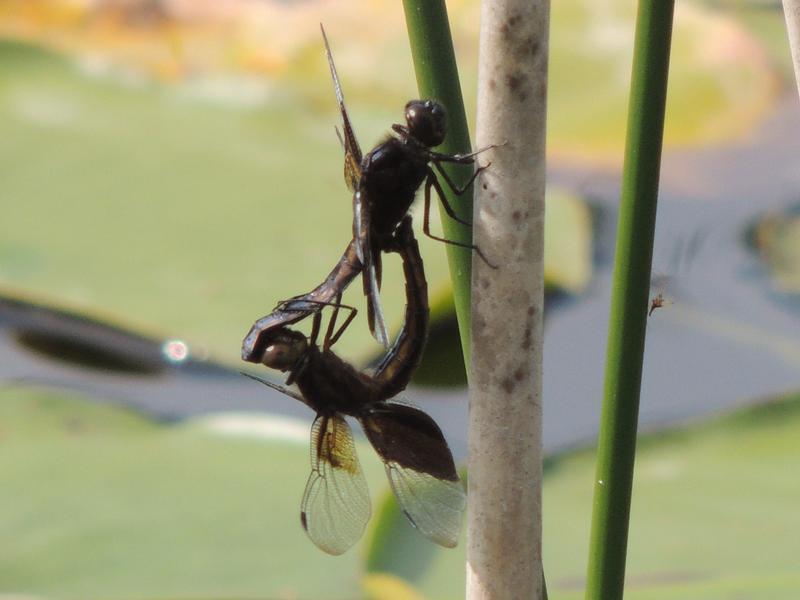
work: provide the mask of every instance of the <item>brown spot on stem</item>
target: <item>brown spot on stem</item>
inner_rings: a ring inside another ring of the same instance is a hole
[[[524,372],[522,368],[520,366],[514,373],[514,379],[519,382],[523,380],[524,376]]]
[[[501,385],[504,390],[507,394],[511,394],[513,392],[515,385],[510,379],[506,378],[501,382]]]
[[[524,351],[530,349],[532,340],[532,329],[529,325],[528,327],[526,327],[524,338],[521,346]]]
[[[506,82],[509,89],[519,102],[524,102],[528,95],[528,91],[526,90],[527,78],[525,74],[518,72],[507,75]]]

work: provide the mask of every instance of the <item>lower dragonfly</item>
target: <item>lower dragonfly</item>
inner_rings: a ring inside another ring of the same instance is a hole
[[[426,537],[445,547],[454,547],[457,543],[466,502],[466,496],[447,443],[439,427],[431,417],[416,407],[391,399],[405,388],[419,363],[427,339],[428,317],[427,286],[417,243],[408,217],[403,220],[395,233],[392,250],[401,255],[406,283],[406,306],[404,326],[391,348],[386,353],[373,374],[359,371],[328,349],[320,350],[315,341],[320,332],[321,314],[316,311],[310,337],[284,326],[270,331],[260,359],[261,364],[289,373],[287,384],[296,383],[300,393],[257,377],[249,376],[302,402],[317,413],[311,432],[311,472],[301,503],[301,523],[312,541],[325,552],[335,555],[345,552],[360,538],[371,515],[371,505],[366,482],[357,457],[351,430],[343,416],[351,416],[359,421],[369,441],[383,463],[393,492],[405,516]]]

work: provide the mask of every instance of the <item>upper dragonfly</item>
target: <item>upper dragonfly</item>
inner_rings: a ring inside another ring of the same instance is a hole
[[[493,146],[465,155],[448,155],[435,152],[430,149],[444,141],[446,121],[443,105],[430,100],[414,100],[407,103],[405,111],[407,125],[393,124],[393,134],[363,157],[349,117],[327,37],[321,29],[342,119],[342,135],[337,128],[344,150],[344,176],[347,186],[354,194],[353,237],[339,261],[322,283],[310,292],[280,302],[271,313],[255,322],[243,340],[242,359],[257,364],[272,330],[295,323],[330,306],[347,309],[351,313],[334,335],[337,311],[329,322],[328,333],[325,337],[325,349],[333,345],[356,314],[355,308],[341,304],[342,292],[359,273],[363,273],[362,282],[367,301],[370,330],[379,342],[388,347],[388,335],[379,299],[381,272],[381,254],[391,242],[393,232],[408,210],[420,185],[425,181],[424,231],[428,236],[443,242],[473,249],[486,261],[478,247],[449,240],[430,234],[429,227],[430,190],[435,189],[447,214],[457,221],[466,224],[455,215],[445,197],[436,171],[457,195],[463,194],[483,167],[478,168],[463,188],[457,187],[440,166],[444,162],[471,164],[478,153]]]
[[[457,217],[445,196],[438,175],[457,196],[463,194],[486,166],[479,167],[463,187],[458,187],[442,168],[442,163],[473,164],[476,155],[495,146],[490,146],[468,154],[443,154],[432,150],[444,141],[446,132],[446,112],[443,105],[433,100],[410,100],[405,107],[405,125],[392,124],[392,133],[363,157],[346,108],[342,90],[327,37],[321,24],[321,30],[341,116],[343,134],[339,136],[345,151],[344,176],[347,186],[354,193],[353,202],[354,213],[353,230],[357,256],[362,265],[363,288],[368,300],[367,306],[370,331],[379,342],[388,347],[389,340],[379,300],[379,291],[381,280],[381,254],[392,242],[392,234],[409,209],[420,186],[424,183],[424,211],[423,232],[430,237],[449,244],[474,249],[486,263],[490,264],[477,246],[437,237],[430,232],[429,221],[431,188],[436,191],[447,214],[453,219],[465,225],[470,225]]]
[[[426,537],[445,547],[456,546],[466,501],[465,494],[445,438],[434,420],[420,409],[391,399],[405,388],[419,363],[426,341],[429,315],[426,284],[422,262],[409,217],[405,217],[385,249],[401,253],[406,284],[406,309],[404,325],[393,346],[384,356],[373,374],[358,371],[327,348],[320,350],[315,342],[320,330],[321,312],[314,312],[314,324],[310,338],[287,327],[274,328],[265,335],[266,343],[258,356],[261,364],[289,373],[286,384],[297,383],[299,394],[283,386],[253,376],[249,376],[306,404],[316,413],[311,435],[311,472],[301,504],[301,523],[314,543],[329,554],[342,554],[360,538],[372,512],[366,482],[357,457],[351,431],[343,415],[358,418],[372,446],[384,464],[391,487],[405,515]]]

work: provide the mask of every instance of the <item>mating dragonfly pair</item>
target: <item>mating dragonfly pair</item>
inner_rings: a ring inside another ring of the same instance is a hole
[[[311,472],[301,503],[301,523],[315,545],[331,554],[341,554],[359,540],[371,515],[371,506],[366,482],[355,451],[353,436],[344,416],[356,418],[385,467],[393,493],[407,518],[425,536],[444,547],[456,546],[467,499],[447,443],[435,421],[423,411],[394,398],[405,389],[420,361],[427,338],[429,311],[424,269],[408,212],[418,188],[424,184],[424,232],[434,239],[471,248],[486,260],[477,247],[439,238],[428,231],[431,190],[436,190],[448,215],[461,223],[447,202],[437,173],[457,195],[463,194],[483,167],[477,169],[465,187],[459,189],[440,166],[446,162],[472,164],[478,152],[460,155],[441,154],[432,149],[444,141],[446,124],[444,107],[431,100],[415,100],[405,104],[406,125],[393,124],[393,134],[363,157],[349,118],[325,30],[321,31],[342,119],[342,133],[337,130],[345,152],[344,179],[353,196],[353,238],[336,266],[315,290],[280,302],[273,312],[255,322],[243,342],[242,359],[288,373],[286,385],[296,384],[300,393],[255,376],[247,375],[306,404],[317,414],[311,430]],[[356,315],[356,309],[341,303],[344,290],[360,273],[367,298],[369,330],[387,349],[373,373],[361,372],[330,350]],[[383,252],[399,254],[404,268],[406,302],[404,325],[391,348],[379,300]],[[314,318],[309,337],[289,327],[308,317]],[[322,327],[322,310],[328,306],[332,310],[320,348],[318,341]],[[350,312],[340,327],[335,327],[340,309]]]

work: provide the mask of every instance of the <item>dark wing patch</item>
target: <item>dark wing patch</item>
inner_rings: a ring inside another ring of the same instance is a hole
[[[371,515],[371,505],[366,480],[359,464],[351,431],[344,418],[339,415],[328,416],[319,415],[314,422],[311,433],[311,463],[312,471],[306,486],[301,505],[301,522],[311,540],[322,550],[333,555],[342,554],[359,540]]]
[[[343,124],[343,138],[337,131],[345,151],[344,172],[345,181],[350,191],[354,192],[357,187],[361,174],[362,153],[358,142],[353,130],[345,104],[343,94],[330,47],[324,28],[320,25],[327,57]]]
[[[373,408],[360,420],[369,440],[383,462],[393,491],[404,513],[412,524],[424,535],[438,544],[447,547],[453,547],[457,544],[466,503],[466,496],[461,482],[456,471],[452,455],[441,431],[432,418],[417,408],[405,404],[383,403]]]

